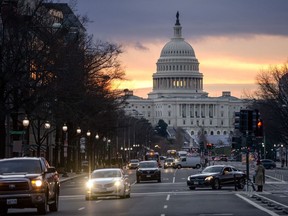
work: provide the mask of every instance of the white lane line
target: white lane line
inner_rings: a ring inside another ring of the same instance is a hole
[[[236,196],[237,196],[250,204],[259,209],[267,213],[272,216],[279,216],[279,214],[276,214],[276,213],[265,208],[261,206],[254,202],[253,202],[247,198],[239,194],[236,194]]]
[[[174,175],[172,183],[175,183],[175,177]]]
[[[85,207],[82,207],[77,210],[80,211],[81,211],[85,209]]]
[[[164,209],[167,209],[169,207],[166,205],[164,205]]]
[[[169,201],[170,197],[170,194],[168,194],[166,200],[167,201]]]
[[[165,216],[165,214],[161,214],[160,216]]]

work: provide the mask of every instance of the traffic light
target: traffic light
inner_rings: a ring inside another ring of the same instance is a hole
[[[255,135],[257,137],[263,137],[263,123],[262,119],[258,119],[256,128]]]
[[[234,128],[240,131],[242,130],[242,127],[240,117],[240,112],[235,112],[235,117]]]
[[[211,149],[209,150],[213,149],[214,145],[213,143],[207,143],[206,147],[208,148],[206,149]]]
[[[253,132],[252,131],[253,110],[248,110],[248,109],[246,110],[240,110],[240,112],[235,112],[235,119],[234,128],[239,130],[241,132],[245,134],[248,132],[249,133]]]

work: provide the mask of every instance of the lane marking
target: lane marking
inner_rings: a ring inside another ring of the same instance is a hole
[[[237,196],[248,203],[261,210],[272,216],[279,216],[279,214],[276,214],[276,213],[265,208],[260,205],[259,205],[256,203],[243,196],[239,194],[236,194],[236,196]]]
[[[169,201],[170,197],[170,194],[168,194],[166,200],[167,201]]]
[[[85,209],[85,207],[82,207],[77,210],[80,211],[81,211]]]
[[[258,194],[256,195],[264,199],[269,200],[269,201],[274,203],[283,207],[288,208],[288,206],[284,204],[278,202],[274,200],[268,198],[264,196]]]
[[[169,207],[166,205],[164,205],[164,209],[167,209]]]
[[[173,183],[175,183],[175,177],[174,175],[172,182]]]

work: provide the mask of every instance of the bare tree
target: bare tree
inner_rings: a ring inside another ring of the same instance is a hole
[[[288,121],[287,123],[288,115],[288,64],[284,63],[283,65],[279,66],[272,66],[268,69],[259,73],[256,78],[258,89],[255,93],[253,108],[258,109],[264,122],[265,137],[267,142],[271,145],[281,142],[287,145],[288,137]],[[273,146],[270,147],[273,148]]]

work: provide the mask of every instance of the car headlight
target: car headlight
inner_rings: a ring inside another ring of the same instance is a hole
[[[213,178],[213,176],[209,176],[205,178],[205,181],[211,181]]]
[[[190,176],[188,176],[187,181],[190,181]]]
[[[42,179],[35,179],[31,180],[32,187],[38,188],[42,186],[43,184],[43,183]]]
[[[93,185],[92,181],[89,180],[86,184],[86,187],[89,189],[91,189]]]
[[[119,181],[117,181],[113,184],[117,187],[119,187],[121,185],[121,181],[117,180]]]

